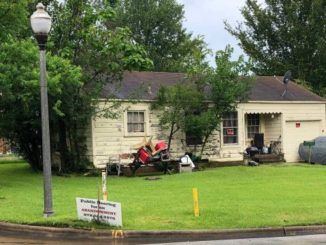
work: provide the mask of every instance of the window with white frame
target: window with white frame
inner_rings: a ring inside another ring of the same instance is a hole
[[[248,114],[247,117],[247,135],[249,139],[253,139],[255,134],[259,133],[260,123],[260,121],[259,114]]]
[[[127,114],[127,125],[128,133],[141,133],[145,132],[145,112],[143,111],[128,111]]]
[[[232,112],[224,114],[223,119],[223,143],[226,144],[233,144],[238,143],[238,116],[237,112]]]

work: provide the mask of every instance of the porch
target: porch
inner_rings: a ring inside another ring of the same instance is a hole
[[[282,113],[278,112],[244,112],[245,143],[251,152],[249,154],[253,160],[260,163],[275,162],[284,162],[284,157],[282,143]]]
[[[275,163],[284,162],[284,154],[282,153],[277,154],[273,153],[269,153],[271,154],[256,154],[253,158],[254,161],[261,163]]]

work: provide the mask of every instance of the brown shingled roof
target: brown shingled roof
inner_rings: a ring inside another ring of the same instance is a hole
[[[102,97],[106,97],[111,94],[118,99],[129,99],[150,100],[154,100],[161,85],[167,86],[179,83],[189,83],[186,79],[185,74],[181,73],[157,72],[125,72],[122,81],[118,83],[106,85],[102,93]],[[289,81],[287,93],[282,97],[284,90],[284,86],[282,82],[283,77],[263,76],[257,76],[250,91],[248,100],[251,101],[314,101],[325,102],[324,99],[306,89],[299,85]]]
[[[313,93],[307,89],[291,81],[288,83],[287,90],[286,94],[282,97],[282,95],[285,89],[284,85],[282,81],[284,77],[264,76],[257,76],[253,86],[251,89],[249,96],[249,100],[254,101],[326,101],[323,98]]]
[[[111,94],[116,98],[121,99],[129,99],[150,100],[154,100],[161,85],[167,86],[172,85],[179,83],[185,83],[190,82],[185,79],[185,74],[181,73],[159,72],[134,72],[125,72],[122,80],[123,81],[112,84],[107,84],[102,92],[102,96],[106,97]]]

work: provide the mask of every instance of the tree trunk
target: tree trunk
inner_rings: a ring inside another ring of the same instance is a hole
[[[170,149],[170,147],[172,139],[174,132],[174,127],[175,123],[172,123],[170,132],[168,140],[168,152]]]
[[[67,141],[67,139],[66,126],[64,121],[63,120],[59,120],[58,124],[59,126],[59,146],[60,152],[61,170],[59,166],[59,172],[64,171],[68,168],[70,158],[69,160]]]
[[[73,169],[72,168],[71,166],[74,166],[75,160],[75,152],[73,140],[73,135],[71,127],[69,127],[67,131],[69,135],[68,136],[69,144],[70,156],[69,169]]]
[[[200,158],[203,154],[203,152],[209,137],[212,133],[214,131],[211,131],[205,135],[204,140],[202,144],[200,155]]]
[[[75,120],[73,123],[73,140],[75,152],[74,151],[75,161],[74,168],[76,168],[76,166],[80,164],[81,159],[80,154],[80,149],[78,133],[77,124]]]
[[[38,146],[37,142],[34,141],[27,144],[22,142],[28,142],[25,140],[21,140],[20,144],[19,144],[21,148],[20,151],[23,155],[25,159],[30,165],[34,171],[42,171],[42,160],[41,151],[40,153],[41,148]]]

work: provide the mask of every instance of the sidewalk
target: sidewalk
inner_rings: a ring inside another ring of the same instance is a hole
[[[0,231],[5,232],[9,234],[18,233],[21,235],[27,235],[48,238],[63,238],[76,239],[99,240],[110,240],[141,241],[146,244],[144,240],[159,242],[199,241],[235,239],[246,238],[281,237],[301,235],[326,234],[326,225],[302,226],[283,227],[275,228],[234,229],[216,230],[192,230],[170,231],[143,231],[121,230],[100,230],[82,229],[66,228],[46,227],[26,225],[22,225],[0,222]]]

